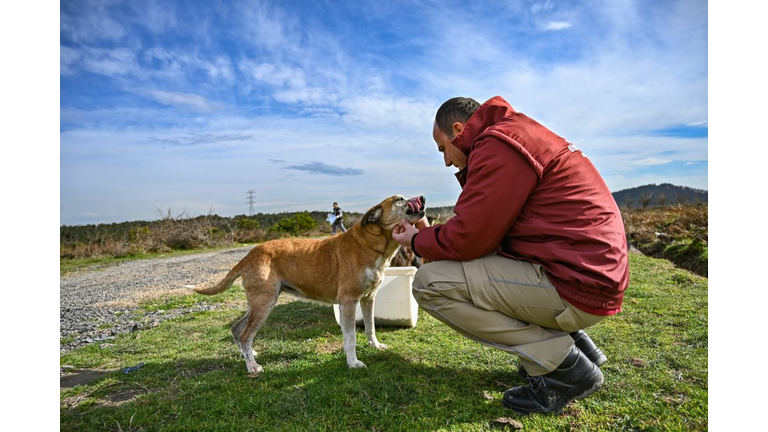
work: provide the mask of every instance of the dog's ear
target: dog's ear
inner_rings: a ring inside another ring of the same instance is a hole
[[[364,227],[370,223],[374,223],[379,222],[382,215],[382,208],[379,204],[369,210],[363,217],[361,221],[361,226]]]

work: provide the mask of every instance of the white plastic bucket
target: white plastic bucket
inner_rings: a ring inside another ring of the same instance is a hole
[[[383,281],[375,297],[374,314],[374,325],[379,326],[406,327],[416,327],[418,315],[418,304],[411,293],[412,283],[417,267],[390,267],[385,270]],[[356,322],[358,326],[363,326],[362,312],[359,303],[356,312]],[[340,314],[339,307],[336,303],[333,307],[336,321],[340,324]]]

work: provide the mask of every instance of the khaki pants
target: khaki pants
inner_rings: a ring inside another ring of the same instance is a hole
[[[413,295],[422,308],[466,337],[481,343],[519,356],[522,364],[530,375],[540,375],[550,372],[562,363],[575,341],[567,334],[593,325],[605,317],[584,312],[563,300],[548,279],[542,266],[524,261],[515,260],[494,255],[490,255],[468,262],[439,261],[426,264],[417,271],[413,285]]]

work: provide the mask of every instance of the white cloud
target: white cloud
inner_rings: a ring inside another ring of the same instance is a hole
[[[61,75],[69,76],[75,73],[75,67],[76,62],[80,60],[82,56],[80,52],[74,49],[67,47],[63,45],[60,45],[60,71]]]
[[[644,159],[638,160],[631,163],[632,165],[639,166],[652,166],[663,165],[668,164],[672,162],[672,160],[660,158],[646,158]]]
[[[326,107],[307,107],[303,109],[297,114],[302,115],[306,114],[314,117],[341,118],[340,114],[332,108]]]
[[[154,64],[153,67],[145,67],[142,71],[142,76],[160,78],[170,80],[178,85],[180,81],[193,81],[193,77],[197,71],[203,71],[210,79],[212,84],[222,83],[228,85],[234,83],[236,77],[231,61],[226,55],[219,55],[209,59],[198,54],[182,52],[167,49],[160,46],[156,46],[144,51],[143,57],[147,63]]]
[[[406,98],[398,98],[382,96],[360,96],[342,100],[338,105],[343,111],[342,117],[344,121],[371,127],[390,127],[396,130],[402,129],[424,133],[431,130],[431,123],[436,107],[431,104]]]
[[[235,77],[232,63],[228,57],[220,56],[212,62],[202,62],[201,65],[203,69],[207,70],[208,74],[214,80],[222,80],[226,82],[232,82]]]
[[[554,5],[552,1],[548,0],[544,2],[535,2],[531,7],[531,12],[535,14],[545,11],[548,11],[554,8]]]
[[[244,38],[255,45],[271,50],[277,50],[289,53],[297,48],[302,31],[302,27],[296,18],[270,2],[258,0],[251,2],[244,3],[237,12],[246,31]]]
[[[122,48],[111,49],[91,48],[85,48],[80,52],[84,55],[81,64],[84,69],[90,72],[107,76],[112,76],[129,75],[138,73],[140,68],[135,55],[130,49]]]
[[[306,79],[302,70],[281,65],[277,66],[267,63],[258,64],[251,61],[243,61],[241,69],[250,72],[253,78],[271,85],[281,87],[286,86],[290,88],[304,88],[306,85]]]
[[[86,44],[104,40],[113,41],[119,40],[127,34],[127,29],[120,23],[116,20],[111,18],[107,12],[108,2],[93,0],[78,3],[74,2],[67,2],[72,10],[62,11],[60,19],[60,27],[61,31],[75,42]]]
[[[566,29],[571,27],[571,24],[569,22],[559,21],[551,21],[544,25],[543,29],[549,31],[556,31]]]
[[[147,91],[145,94],[158,102],[168,105],[181,107],[190,108],[196,111],[208,112],[218,108],[218,104],[210,101],[203,97],[195,94],[173,92],[158,90]]]
[[[693,122],[686,124],[686,126],[693,127],[699,127],[708,126],[708,121],[706,120],[702,120],[704,121],[699,121]]]
[[[174,6],[171,2],[165,1],[148,0],[144,1],[131,0],[127,2],[127,6],[131,7],[136,15],[141,18],[136,23],[147,28],[155,34],[161,34],[175,28],[178,24],[176,11]]]
[[[280,64],[260,63],[250,60],[244,60],[239,63],[240,71],[256,82],[266,84],[271,87],[272,96],[278,101],[291,104],[314,105],[330,105],[337,101],[337,94],[326,89],[335,87],[321,71],[317,71],[312,80],[320,85],[310,85],[303,69]]]

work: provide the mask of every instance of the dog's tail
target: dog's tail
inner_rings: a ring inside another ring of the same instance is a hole
[[[205,288],[186,285],[185,288],[191,289],[197,293],[207,295],[212,295],[220,293],[224,291],[230,287],[237,278],[241,276],[241,263],[238,263],[225,277],[222,281],[215,285],[211,287]]]

